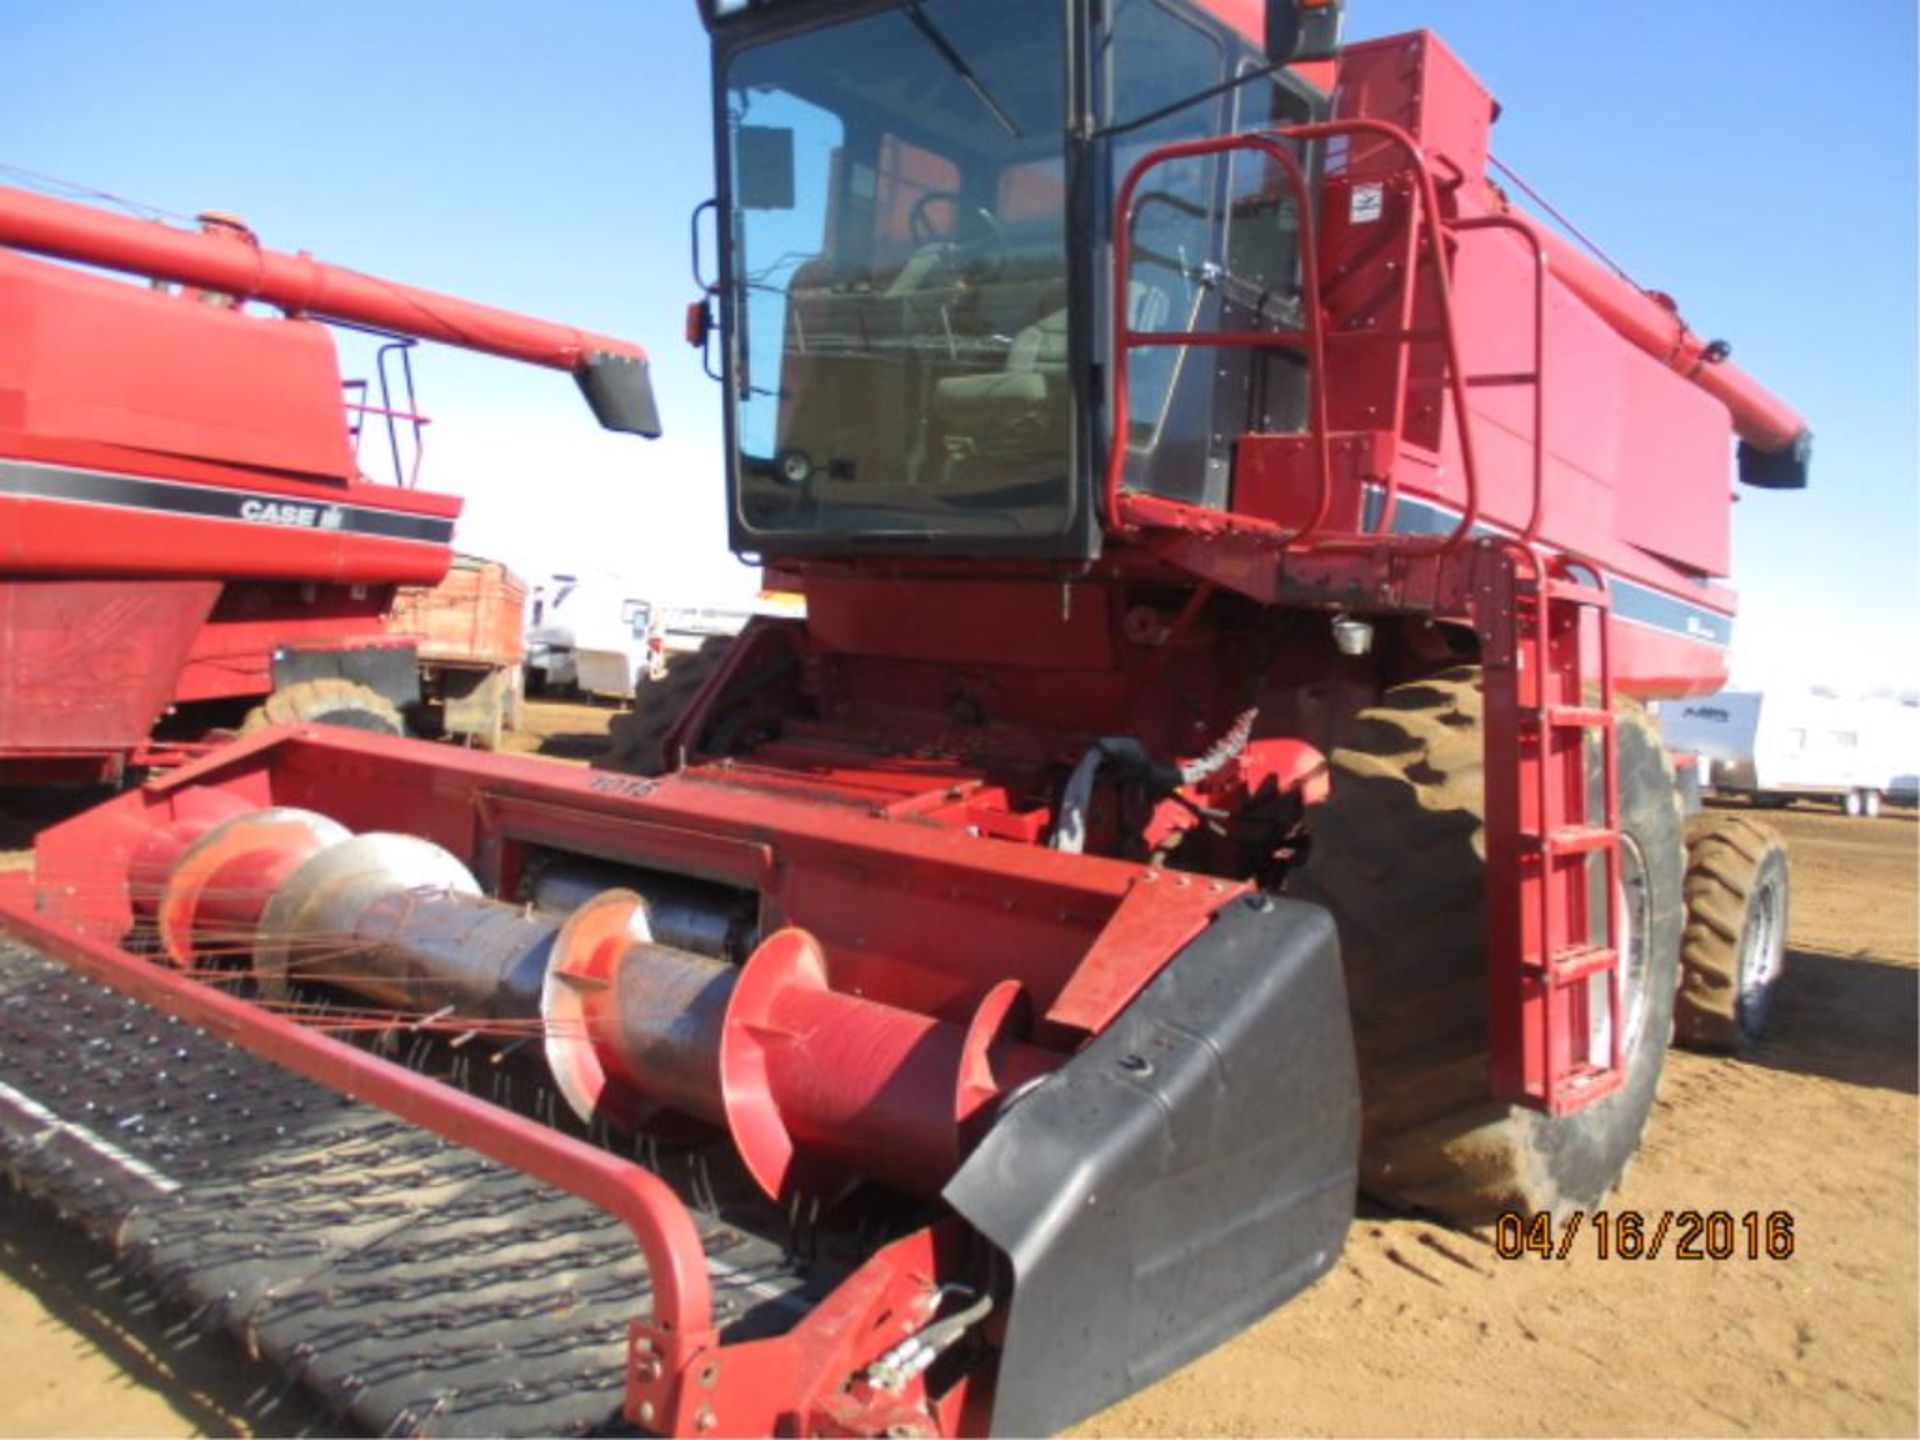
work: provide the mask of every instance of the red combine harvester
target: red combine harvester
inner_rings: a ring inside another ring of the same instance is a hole
[[[438,583],[449,569],[458,499],[364,479],[355,448],[362,425],[417,424],[404,348],[415,336],[574,373],[604,425],[657,435],[644,354],[633,345],[266,250],[237,221],[204,215],[199,234],[0,187],[0,420],[0,784],[113,780],[144,751],[157,720],[181,710],[175,727],[193,735],[263,700],[262,719],[304,718],[401,734],[402,713],[422,701],[415,645],[386,626],[397,587]],[[380,367],[397,351],[393,385],[345,404],[332,334],[318,320],[374,329],[387,340]],[[149,289],[18,254],[28,251],[152,278]],[[245,313],[256,300],[282,309],[285,319]]]
[[[1680,972],[1687,856],[1674,777],[1634,699],[1714,690],[1725,674],[1731,447],[1748,484],[1803,485],[1810,447],[1803,423],[1676,316],[1527,216],[1489,179],[1490,95],[1430,33],[1338,46],[1339,5],[1298,0],[712,0],[720,275],[688,326],[725,381],[732,543],[805,589],[806,617],[753,620],[671,728],[660,775],[598,773],[315,728],[265,732],[45,832],[0,912],[20,948],[0,968],[0,1129],[16,1175],[121,1246],[129,1279],[236,1333],[358,1424],[414,1431],[548,1433],[613,1419],[665,1433],[895,1435],[1051,1432],[1157,1379],[1289,1299],[1336,1262],[1359,1188],[1460,1221],[1597,1203],[1618,1179],[1646,1122],[1677,1006],[1737,1031],[1768,980],[1723,896]],[[1712,863],[1736,903],[1752,880],[1723,852]]]

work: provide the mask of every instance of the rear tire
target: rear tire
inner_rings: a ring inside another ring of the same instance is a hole
[[[1694,817],[1687,829],[1688,861],[1685,884],[1687,915],[1682,951],[1682,979],[1675,1010],[1675,1039],[1692,1048],[1736,1053],[1761,1038],[1784,962],[1790,898],[1786,845],[1772,828],[1728,811]]]
[[[1364,1105],[1362,1187],[1392,1204],[1429,1211],[1459,1224],[1484,1224],[1506,1209],[1553,1213],[1596,1205],[1619,1180],[1644,1130],[1668,1045],[1681,929],[1681,816],[1672,769],[1655,730],[1638,709],[1622,710],[1618,729],[1624,899],[1632,918],[1629,968],[1636,976],[1642,1016],[1628,1042],[1626,1083],[1614,1094],[1573,1115],[1554,1117],[1491,1098],[1487,1046],[1483,714],[1480,670],[1466,666],[1390,690],[1378,705],[1357,714],[1333,757],[1332,797],[1311,813],[1308,863],[1291,881],[1291,892],[1329,908],[1338,923],[1353,1015]]]
[[[238,733],[247,736],[273,726],[288,724],[325,724],[342,728],[396,736],[405,735],[406,726],[400,711],[391,701],[365,685],[338,678],[321,678],[296,683],[277,690],[247,714]]]
[[[666,754],[666,736],[710,676],[719,669],[734,643],[731,636],[708,636],[695,651],[667,655],[662,677],[637,683],[632,708],[615,716],[609,726],[609,748],[597,767],[640,776],[658,776],[677,768],[676,758]]]

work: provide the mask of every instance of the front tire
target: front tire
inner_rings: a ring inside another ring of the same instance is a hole
[[[1290,885],[1294,894],[1328,907],[1338,923],[1353,1015],[1363,1097],[1362,1188],[1395,1205],[1426,1210],[1459,1224],[1486,1224],[1504,1210],[1555,1212],[1596,1205],[1619,1180],[1644,1130],[1667,1051],[1681,931],[1682,821],[1673,771],[1655,730],[1638,708],[1622,710],[1617,728],[1623,837],[1621,865],[1630,953],[1622,957],[1624,1015],[1636,1016],[1626,1043],[1626,1081],[1619,1091],[1575,1114],[1556,1117],[1491,1098],[1487,1043],[1486,892],[1483,699],[1479,669],[1464,667],[1395,688],[1354,718],[1332,758],[1332,797],[1310,815],[1309,860]]]
[[[677,758],[666,754],[666,736],[711,675],[721,667],[735,640],[730,636],[708,636],[695,651],[668,654],[662,677],[637,683],[631,709],[614,717],[609,728],[609,747],[598,768],[642,776],[659,776],[676,768]]]
[[[363,684],[337,678],[320,678],[292,684],[276,691],[247,714],[238,733],[248,736],[277,724],[324,724],[371,733],[401,736],[407,731],[400,711],[390,700]]]

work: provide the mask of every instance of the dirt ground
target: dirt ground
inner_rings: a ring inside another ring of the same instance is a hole
[[[1920,1298],[1916,1214],[1920,1161],[1916,1098],[1920,827],[1911,811],[1859,822],[1804,809],[1775,816],[1793,845],[1792,954],[1768,1041],[1742,1061],[1675,1054],[1642,1153],[1611,1209],[1642,1211],[1650,1229],[1662,1211],[1787,1212],[1793,1219],[1792,1259],[1598,1259],[1591,1229],[1577,1236],[1568,1259],[1500,1259],[1491,1239],[1381,1214],[1362,1214],[1336,1271],[1296,1303],[1168,1380],[1083,1426],[1083,1435],[1913,1435],[1920,1431]],[[306,1418],[289,1402],[256,1419],[252,1401],[265,1378],[215,1339],[181,1350],[165,1331],[170,1320],[97,1285],[100,1256],[20,1201],[0,1197],[1,1435],[174,1435],[299,1430]],[[515,748],[578,761],[591,756],[611,711],[538,704]]]
[[[1643,1212],[1650,1231],[1661,1211],[1789,1212],[1796,1242],[1791,1260],[1598,1259],[1590,1229],[1565,1260],[1499,1259],[1491,1240],[1404,1219],[1362,1216],[1336,1271],[1302,1299],[1165,1382],[1084,1426],[1087,1435],[1564,1435],[1913,1435],[1920,1432],[1916,1203],[1920,1150],[1916,1135],[1917,926],[1915,816],[1905,811],[1870,823],[1799,809],[1772,817],[1791,841],[1791,955],[1768,1039],[1746,1060],[1674,1054],[1641,1152],[1610,1208]]]
[[[526,701],[519,729],[506,735],[502,748],[510,753],[535,754],[572,763],[586,763],[601,754],[606,746],[608,727],[619,709],[610,703],[571,703],[533,700]]]

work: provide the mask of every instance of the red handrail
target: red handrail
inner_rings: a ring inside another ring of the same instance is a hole
[[[1321,523],[1331,503],[1331,455],[1327,437],[1323,319],[1320,304],[1318,268],[1312,259],[1315,241],[1310,201],[1304,171],[1295,155],[1267,133],[1251,132],[1172,144],[1150,152],[1129,170],[1116,203],[1113,311],[1116,359],[1113,369],[1113,436],[1105,485],[1109,522],[1123,527],[1122,494],[1128,451],[1126,440],[1130,424],[1130,387],[1126,357],[1132,349],[1153,345],[1305,350],[1308,356],[1314,434],[1321,490],[1313,519],[1299,531],[1285,537],[1290,540],[1311,532]],[[1131,324],[1132,237],[1135,195],[1147,172],[1177,160],[1253,150],[1262,151],[1281,168],[1294,195],[1301,239],[1305,331],[1254,333],[1136,331]]]
[[[1529,547],[1537,540],[1544,517],[1545,464],[1547,452],[1545,375],[1546,363],[1547,286],[1549,258],[1537,231],[1508,214],[1493,214],[1454,220],[1450,227],[1459,232],[1502,228],[1520,236],[1527,243],[1534,259],[1534,351],[1532,375],[1533,401],[1532,494],[1528,523],[1518,538]]]
[[[1117,200],[1113,291],[1114,337],[1112,447],[1104,486],[1106,513],[1116,528],[1127,529],[1123,484],[1127,453],[1125,441],[1130,416],[1126,354],[1142,345],[1219,345],[1246,348],[1288,348],[1307,352],[1312,400],[1312,432],[1318,463],[1320,491],[1312,518],[1297,531],[1248,516],[1233,516],[1231,528],[1257,532],[1283,545],[1300,546],[1312,538],[1316,549],[1372,547],[1397,539],[1385,535],[1313,538],[1331,505],[1332,477],[1326,406],[1324,317],[1321,310],[1316,235],[1303,170],[1296,156],[1280,144],[1369,134],[1405,152],[1417,180],[1419,213],[1412,222],[1425,227],[1439,320],[1436,337],[1445,348],[1449,396],[1456,415],[1466,496],[1459,523],[1443,538],[1393,545],[1404,556],[1438,556],[1470,539],[1480,517],[1480,486],[1464,372],[1455,319],[1438,187],[1416,140],[1406,130],[1387,122],[1365,118],[1332,121],[1176,143],[1148,153],[1130,169]],[[1261,150],[1283,167],[1299,208],[1305,330],[1251,336],[1242,334],[1138,332],[1131,327],[1129,302],[1135,194],[1146,172],[1169,161],[1242,150]],[[1404,327],[1402,332],[1392,337],[1407,345],[1416,336]],[[1147,511],[1178,504],[1163,501]]]

